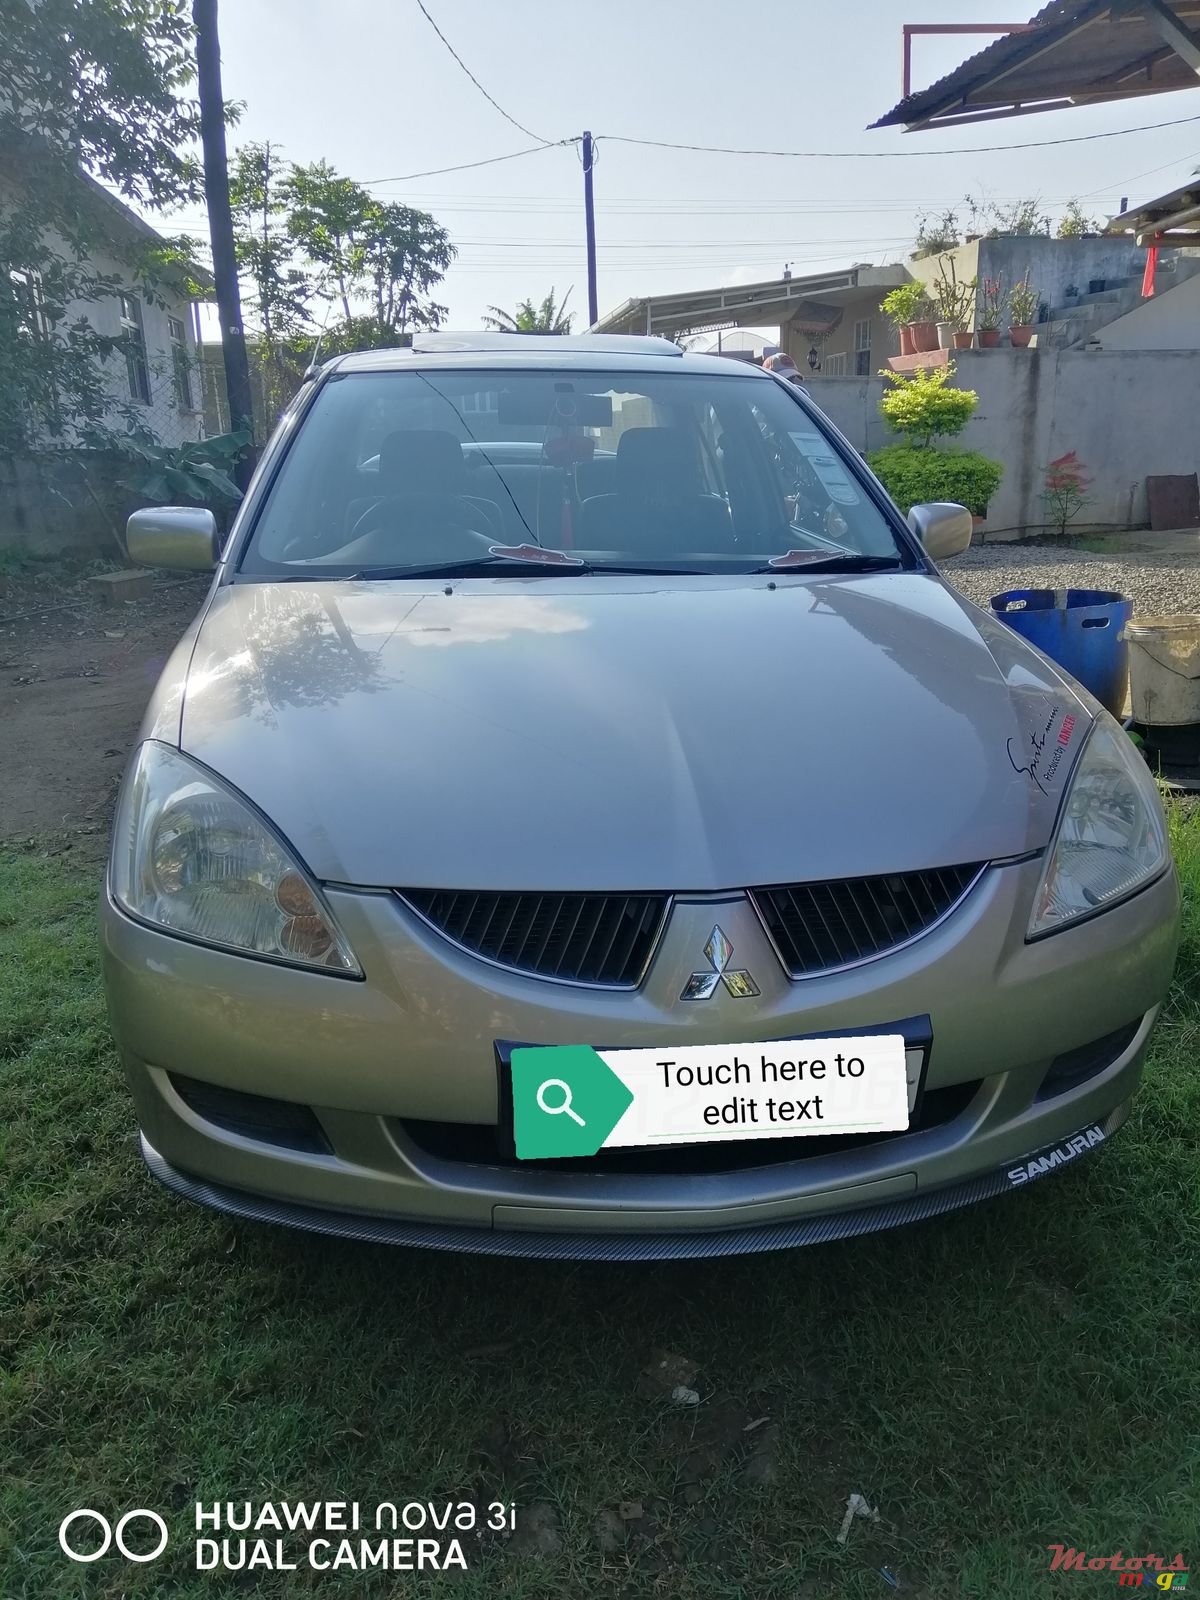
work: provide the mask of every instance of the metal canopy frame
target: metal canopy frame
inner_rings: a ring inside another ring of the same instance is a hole
[[[903,125],[910,132],[1131,98],[1200,86],[1200,0],[1051,0],[1029,23],[1017,26],[927,89],[911,94],[908,79],[911,33],[944,31],[937,25],[906,25],[904,32],[905,96],[872,127]],[[969,25],[954,25],[945,31],[965,31]],[[999,25],[987,25],[987,31],[998,31]]]

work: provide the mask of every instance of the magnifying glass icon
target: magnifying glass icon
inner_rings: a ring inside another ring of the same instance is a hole
[[[551,1115],[564,1113],[570,1117],[581,1127],[586,1127],[585,1121],[572,1107],[572,1092],[569,1085],[561,1079],[547,1079],[539,1086],[536,1097],[539,1108]],[[549,1104],[546,1097],[547,1090],[562,1090],[562,1104]]]

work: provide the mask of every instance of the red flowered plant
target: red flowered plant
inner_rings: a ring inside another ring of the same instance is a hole
[[[1079,460],[1076,452],[1072,450],[1049,463],[1045,475],[1041,500],[1047,511],[1051,524],[1055,526],[1060,536],[1065,535],[1067,526],[1093,498],[1087,492],[1093,480],[1087,474],[1086,466]]]

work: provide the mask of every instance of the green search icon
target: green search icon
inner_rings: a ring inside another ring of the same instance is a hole
[[[537,1101],[540,1108],[549,1115],[565,1114],[570,1117],[581,1127],[586,1127],[586,1122],[572,1107],[572,1090],[562,1079],[549,1079],[541,1084],[537,1092]],[[555,1105],[549,1104],[546,1098],[546,1092],[551,1089],[561,1089],[563,1098],[561,1104]]]
[[[514,1142],[518,1159],[564,1158],[595,1155],[633,1101],[631,1090],[592,1047],[583,1045],[560,1046],[519,1046],[512,1048],[510,1063]]]

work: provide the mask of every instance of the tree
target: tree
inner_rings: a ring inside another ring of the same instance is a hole
[[[278,149],[268,142],[247,144],[235,153],[230,176],[230,193],[238,268],[250,287],[247,297],[258,331],[257,348],[262,378],[262,399],[271,418],[281,410],[295,390],[304,361],[297,347],[309,324],[308,302],[314,293],[310,276],[295,262],[295,249],[288,227],[288,177]]]
[[[1101,231],[1101,223],[1087,215],[1078,199],[1071,199],[1067,203],[1064,213],[1057,224],[1056,235],[1059,239],[1077,238]]]
[[[393,343],[412,328],[437,326],[446,310],[430,298],[430,291],[443,278],[456,253],[447,233],[430,214],[400,204],[380,202],[352,180],[341,177],[323,161],[293,168],[288,182],[289,234],[308,261],[325,269],[323,284],[314,291],[340,303],[345,328],[361,322],[364,314],[375,325],[371,342]],[[370,311],[356,315],[355,306],[366,303]]]
[[[944,366],[918,369],[908,376],[885,370],[884,375],[892,386],[880,399],[880,409],[890,429],[901,434],[909,445],[916,448],[930,448],[936,438],[960,434],[979,404],[977,392],[949,387],[955,372],[954,363],[947,362]]]
[[[573,314],[566,313],[566,305],[572,291],[568,289],[561,302],[557,304],[553,287],[540,305],[535,307],[530,297],[519,303],[515,312],[511,314],[494,305],[489,307],[489,314],[482,318],[485,325],[503,332],[565,335],[571,332]]]
[[[199,109],[187,93],[193,78],[191,18],[185,0],[0,0],[4,82],[0,100],[0,233],[0,449],[19,449],[36,440],[60,439],[109,424],[114,406],[103,375],[103,363],[120,352],[120,340],[98,333],[87,316],[67,317],[69,305],[98,303],[117,291],[116,280],[90,265],[95,254],[118,230],[110,199],[81,180],[81,168],[131,200],[159,205],[194,197],[199,193],[199,168],[192,154]],[[136,268],[147,286],[175,266],[148,252]]]

